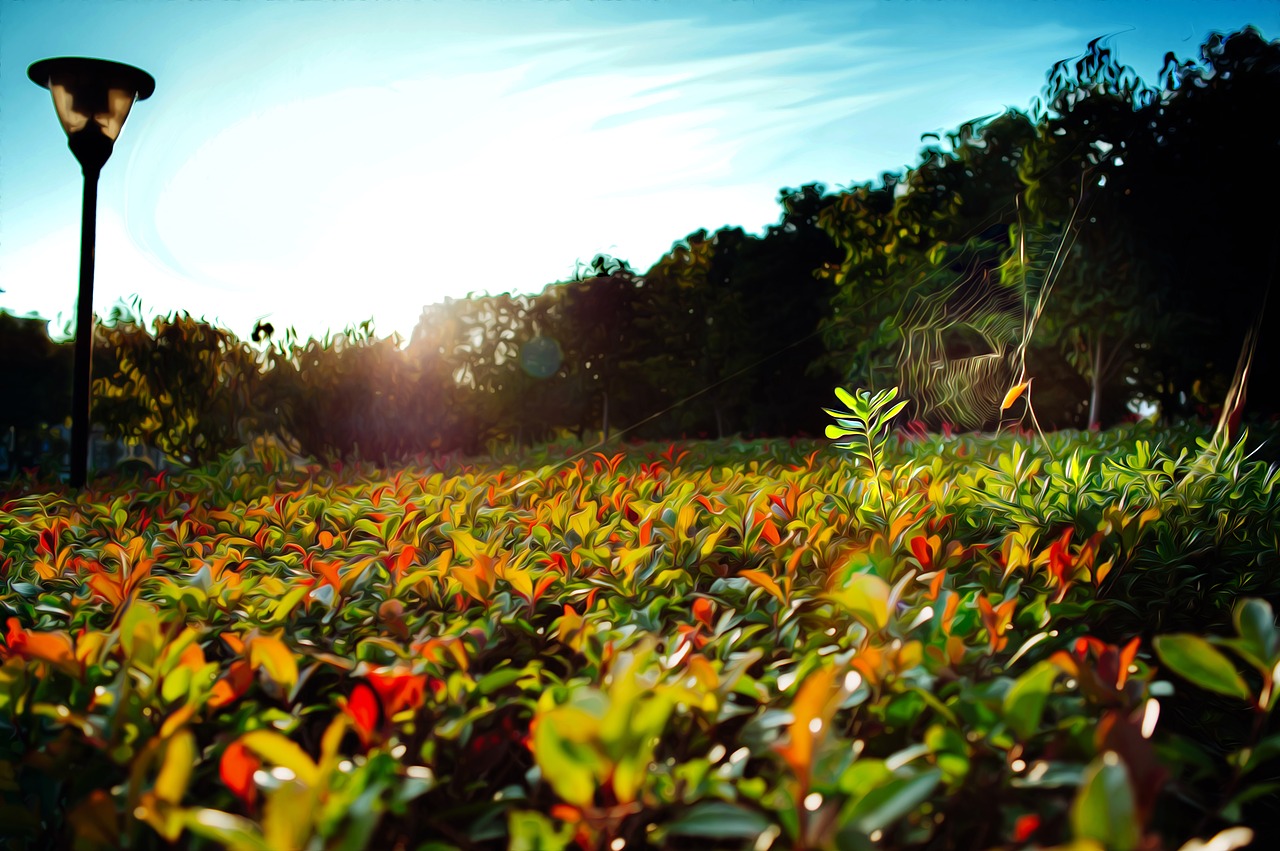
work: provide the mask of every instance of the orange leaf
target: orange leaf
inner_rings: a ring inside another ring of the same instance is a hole
[[[1120,652],[1119,666],[1119,670],[1117,678],[1117,688],[1122,689],[1126,683],[1129,673],[1129,669],[1136,657],[1140,644],[1140,636],[1135,636],[1130,640]]]
[[[253,780],[254,775],[261,765],[260,759],[240,742],[236,741],[229,745],[224,752],[219,764],[219,774],[225,785],[248,806],[252,807],[256,799],[257,790]]]
[[[773,520],[770,518],[765,520],[762,530],[761,536],[775,547],[781,544],[781,536],[779,531]]]
[[[694,600],[692,607],[692,611],[695,618],[709,628],[712,626],[713,608],[711,601],[701,597]]]
[[[24,629],[17,617],[10,617],[7,622],[8,630],[6,638],[7,648],[4,652],[6,658],[16,655],[28,660],[34,660],[47,662],[77,676],[81,670],[71,638],[65,631],[31,632]]]
[[[789,739],[787,744],[779,748],[779,752],[791,768],[796,777],[806,783],[810,773],[816,744],[825,732],[827,723],[834,712],[836,693],[833,689],[837,669],[832,665],[810,674],[803,683],[792,705],[793,720],[789,727]]]
[[[532,598],[531,602],[537,602],[556,578],[554,574],[544,574],[535,584],[533,590]]]
[[[252,669],[249,663],[243,660],[237,660],[232,662],[226,674],[214,684],[208,704],[214,708],[219,708],[233,702],[247,691],[252,682]]]
[[[788,604],[787,603],[784,593],[773,578],[763,571],[751,569],[740,571],[738,575],[765,589],[784,605]]]
[[[1011,624],[1017,601],[1016,597],[1009,599],[994,607],[984,593],[977,597],[982,622],[988,633],[992,652],[1002,649],[1008,641],[1003,634]]]
[[[953,593],[949,597],[945,606],[943,616],[941,622],[944,633],[950,635],[955,615],[957,611],[960,601],[960,595]]]
[[[1006,394],[1001,404],[1001,411],[1008,409],[1028,388],[1030,383],[1030,380],[1014,385]]]
[[[943,568],[936,571],[929,584],[929,590],[926,598],[931,601],[936,600],[939,595],[947,572]]]

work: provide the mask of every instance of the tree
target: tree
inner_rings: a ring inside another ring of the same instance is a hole
[[[45,320],[33,317],[18,317],[0,310],[0,444],[6,447],[7,473],[11,473],[21,466],[35,463],[42,453],[41,446],[51,426],[62,423],[69,416],[72,375],[72,349],[70,345],[54,343],[47,335]]]
[[[150,331],[124,307],[117,307],[107,322],[96,324],[94,336],[93,418],[109,438],[136,439],[153,446],[184,464],[202,464],[242,445],[248,433],[272,424],[256,353],[232,333],[182,313],[154,318]]]

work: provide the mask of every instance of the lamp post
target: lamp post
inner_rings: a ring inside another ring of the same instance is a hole
[[[32,81],[50,90],[59,120],[68,138],[68,146],[81,165],[84,178],[80,267],[75,346],[71,447],[70,483],[73,488],[82,488],[87,478],[90,425],[91,361],[93,334],[92,297],[93,293],[97,190],[98,178],[135,100],[144,100],[154,92],[155,81],[149,74],[135,67],[106,60],[76,57],[61,57],[38,61],[29,67],[28,74]]]

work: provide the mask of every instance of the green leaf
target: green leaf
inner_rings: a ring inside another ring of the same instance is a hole
[[[1238,604],[1233,613],[1234,624],[1239,635],[1253,650],[1262,661],[1274,664],[1277,651],[1280,647],[1280,636],[1277,632],[1274,613],[1270,604],[1265,600],[1257,598],[1248,598]]]
[[[479,680],[476,687],[478,692],[486,695],[506,687],[522,678],[526,672],[520,668],[503,667],[490,672]]]
[[[508,847],[514,851],[559,851],[568,847],[573,838],[574,830],[573,825],[563,824],[558,826],[550,819],[537,811],[513,810],[508,815]]]
[[[1280,758],[1280,734],[1274,734],[1263,738],[1255,747],[1243,749],[1238,756],[1242,776],[1267,763]]]
[[[724,801],[707,801],[693,805],[675,820],[665,825],[666,832],[671,835],[694,836],[729,839],[753,839],[769,827],[769,821],[760,813],[744,809]]]
[[[1016,680],[1005,697],[1003,704],[1005,720],[1023,742],[1029,739],[1037,732],[1048,696],[1061,669],[1048,660],[1043,660],[1032,667]]]
[[[932,768],[912,776],[895,778],[884,785],[874,789],[860,801],[851,815],[858,829],[867,834],[883,829],[908,814],[927,799],[942,777],[942,769]]]
[[[607,767],[593,740],[600,730],[600,716],[574,706],[561,706],[540,715],[533,735],[534,755],[543,776],[559,796],[569,803],[579,806],[587,806],[592,802],[598,783],[607,774]],[[595,708],[602,715],[604,708]]]
[[[1179,676],[1200,687],[1221,694],[1246,700],[1253,699],[1250,690],[1230,661],[1203,638],[1192,634],[1181,633],[1155,637],[1153,645],[1162,662]]]
[[[843,587],[824,596],[836,602],[869,627],[878,631],[886,626],[889,618],[888,601],[891,591],[890,586],[877,576],[870,574],[854,574]]]
[[[1070,811],[1075,839],[1094,840],[1110,851],[1130,851],[1138,846],[1141,836],[1132,789],[1126,767],[1115,753],[1109,751],[1086,767],[1083,782]]]
[[[191,833],[220,843],[232,851],[272,851],[272,846],[268,844],[256,825],[247,819],[214,809],[190,809],[185,811],[185,826]]]
[[[881,422],[886,424],[899,414],[905,408],[908,403],[908,400],[903,400],[895,405],[887,411],[881,414],[879,418]]]

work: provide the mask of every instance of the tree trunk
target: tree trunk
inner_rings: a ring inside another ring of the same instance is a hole
[[[1092,360],[1092,375],[1088,425],[1089,430],[1100,429],[1102,369],[1102,337],[1100,333],[1095,342]]]
[[[610,432],[609,413],[609,398],[607,390],[602,393],[602,442],[607,443],[609,439]]]

